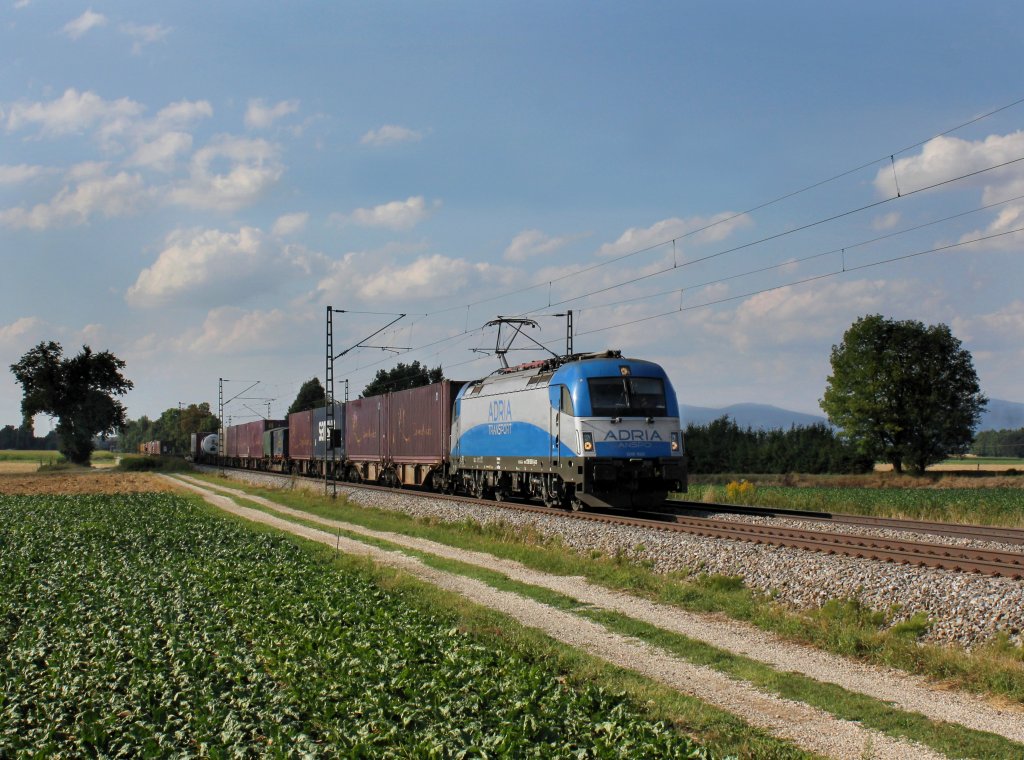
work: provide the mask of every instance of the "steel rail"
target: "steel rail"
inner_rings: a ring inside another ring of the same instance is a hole
[[[1024,529],[1008,527],[923,521],[901,518],[894,518],[769,507],[762,507],[728,504],[667,500],[665,506],[697,512],[724,513],[751,516],[782,517],[835,524],[880,528],[951,537],[1024,545]]]

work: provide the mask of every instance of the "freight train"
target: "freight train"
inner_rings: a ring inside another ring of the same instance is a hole
[[[448,380],[429,385],[291,414],[287,420],[263,420],[227,427],[222,456],[218,456],[219,442],[215,434],[193,434],[190,456],[194,461],[260,470],[459,493],[499,500],[509,497],[527,498],[567,509],[610,507],[630,509],[658,504],[671,491],[685,491],[687,478],[677,398],[665,371],[653,362],[624,358],[616,350],[543,360],[504,369],[487,377],[469,382]]]

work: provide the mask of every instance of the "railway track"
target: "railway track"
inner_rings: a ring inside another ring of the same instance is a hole
[[[513,501],[499,502],[449,494],[404,489],[400,492],[413,497],[436,498],[572,519],[694,534],[699,536],[787,547],[901,564],[1012,578],[1024,578],[1024,552],[1005,551],[875,536],[759,524],[677,514],[656,513],[646,517],[597,512],[565,512],[538,505]],[[1005,541],[992,535],[1013,529],[989,529],[982,526],[947,525],[936,523],[922,523],[928,530],[918,530],[915,521],[869,518],[823,513],[802,513],[792,510],[760,510],[732,505],[701,504],[670,501],[666,503],[680,508],[687,507],[705,512],[725,512],[802,518],[839,524],[862,525],[935,534],[941,532],[938,526],[952,530],[941,534],[991,541]],[[349,488],[396,493],[394,488],[366,484],[338,483]],[[292,477],[261,472],[260,475],[288,482]]]
[[[791,519],[832,524],[906,531],[917,533],[1011,544],[1024,545],[1024,529],[994,526],[988,526],[853,515],[846,514],[776,508],[669,500],[665,503],[669,508],[680,509],[692,513],[712,513],[764,517],[783,517]]]

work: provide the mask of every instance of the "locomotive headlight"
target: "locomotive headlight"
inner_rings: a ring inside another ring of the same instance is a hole
[[[680,447],[680,434],[677,432],[671,432],[671,450],[674,452],[679,451]]]
[[[583,432],[583,447],[584,451],[589,452],[593,451],[594,447],[593,434],[589,432]]]

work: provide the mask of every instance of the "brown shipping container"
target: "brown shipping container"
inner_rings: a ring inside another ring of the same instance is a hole
[[[400,391],[390,394],[387,431],[390,458],[397,463],[413,463],[434,464],[446,461],[450,446],[451,416],[452,400],[463,382],[446,380],[439,383]]]
[[[387,458],[386,424],[389,396],[374,396],[352,400],[345,404],[345,458],[355,461],[381,462]]]
[[[290,414],[288,419],[289,437],[289,458],[296,460],[311,460],[313,455],[313,410],[308,410]]]
[[[228,450],[227,454],[228,458],[251,459],[263,459],[263,433],[272,428],[285,426],[285,422],[281,420],[258,420],[228,428]]]

